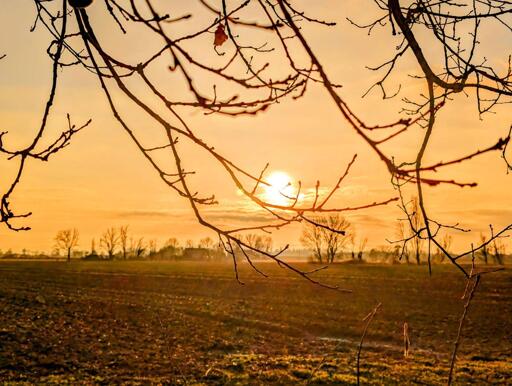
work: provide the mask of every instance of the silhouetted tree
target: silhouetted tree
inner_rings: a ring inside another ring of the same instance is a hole
[[[493,256],[495,264],[502,265],[503,265],[503,258],[506,252],[505,245],[502,240],[502,239],[498,238],[494,238],[492,245],[493,252],[492,256]]]
[[[348,244],[350,247],[350,255],[352,260],[355,260],[356,258],[356,233],[354,229],[348,237]]]
[[[399,195],[406,185],[415,189],[418,200],[417,220],[423,230],[413,229],[416,261],[420,261],[420,242],[426,240],[440,248],[439,230],[447,227],[428,214],[424,186],[474,187],[476,183],[441,177],[439,171],[491,152],[501,153],[508,171],[512,169],[506,152],[512,130],[503,138],[497,137],[466,154],[454,154],[446,160],[427,162],[424,154],[437,154],[432,139],[438,113],[455,99],[470,95],[480,116],[512,100],[512,81],[508,53],[497,52],[498,58],[490,58],[480,38],[486,26],[495,24],[509,35],[511,4],[507,0],[469,1],[397,0],[373,0],[372,20],[362,23],[350,20],[353,28],[360,28],[372,35],[382,33],[391,43],[383,45],[380,38],[374,40],[387,49],[380,64],[369,66],[374,82],[365,93],[378,92],[384,100],[397,97],[403,89],[419,89],[418,96],[405,96],[403,110],[390,121],[370,111],[367,116],[359,113],[333,80],[332,64],[323,63],[307,36],[309,26],[334,27],[335,23],[309,16],[312,2],[296,4],[287,0],[230,2],[223,1],[218,9],[204,1],[199,4],[211,17],[206,26],[201,26],[195,17],[173,17],[173,4],[168,2],[106,0],[106,6],[90,12],[90,0],[54,1],[34,0],[36,16],[33,30],[44,29],[52,39],[44,49],[51,61],[50,85],[39,124],[28,144],[16,147],[16,142],[9,144],[7,132],[0,133],[0,151],[16,170],[0,196],[0,221],[13,230],[27,230],[15,221],[29,215],[11,209],[11,200],[30,161],[47,161],[71,143],[72,138],[91,123],[75,124],[68,115],[67,126],[53,139],[48,128],[62,72],[73,67],[94,75],[113,117],[169,189],[187,200],[198,222],[217,234],[226,252],[234,256],[235,246],[261,255],[316,283],[309,274],[280,259],[280,254],[256,249],[237,237],[239,230],[207,218],[204,208],[218,204],[215,194],[203,196],[193,185],[187,159],[192,153],[177,144],[187,142],[225,172],[232,184],[246,200],[273,217],[267,224],[251,224],[248,229],[266,231],[305,221],[313,224],[314,216],[369,208],[397,201],[400,197],[392,196],[362,204],[335,207],[329,204],[356,158],[349,162],[337,182],[322,195],[318,182],[312,202],[302,200],[301,185],[279,203],[261,196],[261,190],[269,186],[267,165],[258,170],[247,170],[201,138],[201,131],[188,119],[188,108],[210,115],[253,116],[287,100],[301,98],[315,85],[320,86],[339,114],[339,121],[332,124],[353,132],[380,163],[381,170],[389,175]],[[113,49],[107,32],[98,27],[113,23],[123,34],[116,46],[128,48],[133,40],[143,36],[150,51],[143,57],[134,57],[132,50]],[[151,124],[159,128],[161,143],[149,145],[144,133],[136,129],[130,117],[135,108]],[[408,135],[418,135],[412,159],[399,163],[391,142]],[[423,83],[401,87],[394,76],[404,58],[413,59],[413,81]],[[170,92],[155,74],[157,67],[169,69],[169,82],[175,82],[171,90],[184,89],[183,93]],[[467,276],[466,268],[459,264],[460,256],[443,251],[447,258]],[[500,237],[512,229],[511,223],[491,237]],[[171,28],[178,23],[189,24],[181,28]],[[450,135],[449,130],[440,130],[439,135]],[[249,26],[255,33],[242,33]],[[461,257],[473,253],[468,249]],[[419,125],[425,130],[413,130]],[[250,20],[245,19],[250,9]]]
[[[144,254],[146,250],[146,246],[145,245],[144,240],[142,237],[137,239],[130,238],[130,250],[132,255],[136,258],[141,258]]]
[[[271,252],[273,249],[273,241],[272,237],[267,235],[268,236],[262,236],[262,249],[267,252]]]
[[[480,233],[480,242],[482,246],[478,252],[477,251],[477,256],[487,265],[489,262],[489,254],[487,241],[487,237],[482,233]]]
[[[337,254],[346,244],[348,240],[347,233],[351,227],[351,223],[342,216],[338,214],[330,215],[324,220],[325,222],[323,225],[327,226],[321,228],[326,246],[326,255],[328,263],[333,263]]]
[[[200,249],[201,248],[210,249],[212,246],[214,242],[213,242],[212,238],[208,236],[209,237],[204,238],[200,240],[198,245]]]
[[[313,225],[305,224],[302,230],[302,234],[300,239],[302,244],[307,248],[311,249],[313,253],[313,260],[320,263],[324,263],[323,256],[324,241],[323,234],[321,228]]]
[[[360,240],[358,251],[358,256],[357,254],[358,260],[361,262],[363,260],[363,256],[364,250],[368,241],[368,238],[365,237]]]
[[[167,240],[164,245],[164,247],[169,247],[175,250],[177,250],[180,246],[179,240],[177,238],[173,237],[172,237],[168,239]]]
[[[244,240],[246,244],[255,249],[261,250],[268,251],[268,252],[272,250],[272,238],[269,236],[260,235],[255,233],[249,233],[239,237]]]
[[[396,234],[398,241],[399,242],[403,244],[399,250],[400,251],[398,260],[399,259],[400,261],[403,257],[408,265],[410,262],[410,257],[408,248],[408,244],[407,229],[403,221],[398,221],[396,227]]]
[[[301,240],[302,243],[313,250],[315,260],[320,263],[324,263],[323,252],[325,252],[325,262],[329,264],[334,262],[338,252],[345,246],[350,239],[347,233],[351,227],[351,223],[341,215],[337,214],[324,217],[315,218],[313,223],[309,222],[304,222]]]
[[[68,229],[59,231],[55,238],[55,245],[56,249],[60,250],[61,249],[66,251],[67,255],[67,261],[70,262],[72,249],[78,245],[79,238],[79,234],[78,229],[74,228],[72,229]]]
[[[423,241],[421,237],[421,230],[424,225],[422,217],[420,211],[419,201],[417,197],[413,197],[412,202],[411,215],[409,216],[409,220],[411,224],[411,232],[413,250],[412,251],[415,258],[417,265],[421,264],[421,257]]]
[[[129,249],[128,240],[129,242],[128,235],[128,225],[124,226],[119,227],[119,239],[122,255],[124,260],[126,260],[128,251]]]
[[[156,239],[152,239],[150,240],[149,240],[147,245],[149,254],[150,257],[154,257],[157,251],[157,241]]]
[[[97,253],[96,249],[95,238],[92,238],[91,243],[91,248],[90,255],[96,255]]]
[[[452,241],[452,236],[448,234],[446,234],[442,237],[441,241],[441,245],[443,249],[449,252],[451,247]],[[439,260],[440,263],[442,263],[446,257],[442,250],[439,247],[437,251],[437,256]]]
[[[104,248],[110,260],[114,259],[116,249],[118,248],[120,240],[119,234],[116,228],[112,227],[105,231],[102,235],[100,239],[100,244],[102,248]]]

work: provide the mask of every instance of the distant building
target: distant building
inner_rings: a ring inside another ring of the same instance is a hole
[[[183,252],[183,259],[188,260],[210,260],[211,250],[205,248],[200,248],[192,247],[190,248],[185,248]]]
[[[92,261],[103,260],[103,257],[99,256],[94,250],[93,252],[86,255],[81,258],[84,260]]]
[[[225,256],[224,250],[203,248],[190,247],[184,249],[182,256],[183,260],[205,261],[212,260],[220,260],[224,258]]]
[[[181,248],[177,248],[173,246],[166,246],[162,248],[159,251],[154,254],[156,258],[161,259],[169,260],[178,259],[182,257],[182,252]]]

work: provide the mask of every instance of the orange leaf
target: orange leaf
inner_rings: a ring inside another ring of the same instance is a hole
[[[214,46],[221,46],[224,42],[228,40],[228,37],[226,33],[225,34],[224,26],[223,24],[219,24],[215,32]]]

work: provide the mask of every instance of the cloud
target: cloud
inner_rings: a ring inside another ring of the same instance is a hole
[[[201,208],[201,212],[204,217],[211,221],[220,221],[233,222],[233,221],[245,223],[252,222],[267,222],[275,220],[277,219],[262,210],[256,210],[248,208],[247,205],[231,205],[227,208],[223,207],[205,207]],[[131,219],[146,219],[159,218],[178,219],[182,220],[191,218],[190,211],[184,210],[140,210],[136,211],[121,211],[115,212],[115,217]]]
[[[389,226],[390,221],[389,218],[383,219],[382,217],[378,217],[373,215],[361,214],[354,214],[349,217],[356,226],[359,225],[382,226],[384,225]]]
[[[478,209],[462,210],[456,210],[442,211],[441,213],[449,215],[458,218],[471,219],[471,222],[484,222],[487,224],[494,222],[512,222],[512,209],[505,209],[483,208],[476,208]]]
[[[127,218],[141,218],[168,217],[185,216],[185,213],[179,214],[169,211],[122,211],[116,213],[116,217]]]
[[[256,213],[252,214],[242,214],[234,212],[224,212],[226,213],[218,212],[220,213],[207,214],[208,219],[213,219],[221,221],[236,221],[245,223],[256,222],[270,222],[278,220],[271,215],[259,214]]]
[[[473,214],[477,216],[495,218],[507,218],[512,221],[512,209],[497,209],[483,208],[479,208],[481,209],[477,209],[470,211],[462,211],[461,213],[469,214]]]
[[[440,211],[438,220],[447,224],[458,222],[461,227],[471,229],[472,233],[466,235],[466,236],[471,235],[475,232],[489,232],[489,225],[493,225],[495,232],[512,223],[512,209],[479,208],[475,209],[463,210],[454,210]]]

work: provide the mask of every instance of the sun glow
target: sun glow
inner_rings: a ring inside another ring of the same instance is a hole
[[[292,185],[292,179],[287,173],[279,171],[274,171],[264,180],[271,185],[264,185],[264,197],[266,201],[272,204],[279,205],[288,205],[292,203],[292,201],[286,197],[294,197],[294,191]]]

